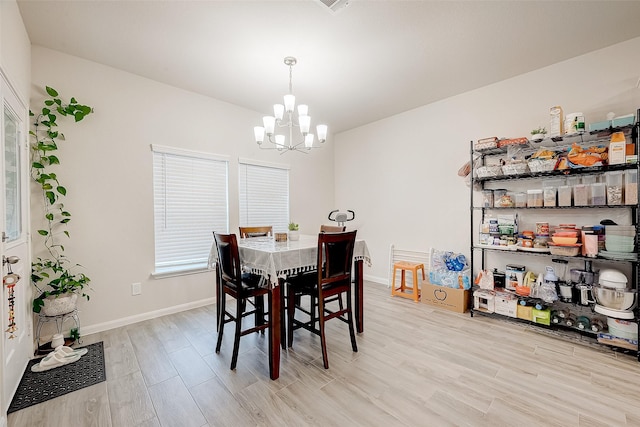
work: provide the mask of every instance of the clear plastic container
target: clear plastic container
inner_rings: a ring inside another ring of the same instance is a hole
[[[513,195],[515,203],[515,207],[527,207],[527,193],[522,192],[518,192]]]
[[[563,186],[558,187],[557,196],[558,194],[558,206],[571,206],[572,202],[572,187],[567,185]]]
[[[590,202],[590,185],[584,184],[577,184],[573,186],[573,197],[575,206],[588,206]]]
[[[539,189],[533,189],[531,190],[527,190],[527,207],[542,207],[543,205],[543,190]]]
[[[557,189],[561,186],[565,185],[565,178],[559,179],[555,179],[545,179],[542,184],[543,190],[543,199],[545,207],[555,207],[557,204],[557,198],[556,200],[557,193]]]
[[[581,177],[581,183],[584,184],[589,185],[598,182],[598,178],[597,175],[585,175]]]
[[[638,171],[634,169],[625,171],[624,180],[625,180],[624,187],[624,203],[628,205],[636,205],[638,202]]]
[[[590,185],[591,191],[591,199],[590,204],[595,206],[606,205],[607,200],[606,199],[606,183],[595,183]]]
[[[493,190],[483,190],[482,193],[482,207],[494,207],[494,194]]]
[[[505,189],[494,189],[493,192],[494,207],[500,207],[499,203],[502,198],[507,195],[507,190]]]
[[[623,202],[623,171],[615,171],[606,173],[606,181],[607,205],[621,205]]]
[[[556,205],[556,188],[554,187],[549,186],[543,188],[543,205],[546,207],[555,207]]]

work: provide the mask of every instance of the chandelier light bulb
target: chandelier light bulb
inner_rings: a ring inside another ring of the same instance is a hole
[[[309,133],[305,135],[305,139],[304,142],[305,146],[307,149],[311,149],[313,145],[314,139],[314,134]]]
[[[305,116],[300,116],[298,117],[299,121],[300,130],[303,135],[305,135],[309,133],[311,117],[307,115],[303,115]]]
[[[325,142],[327,135],[327,125],[321,124],[317,126],[316,131],[317,129],[318,140],[321,142]]]
[[[285,112],[290,113],[294,111],[295,103],[295,96],[291,94],[289,94],[284,96],[284,100]]]
[[[265,131],[264,127],[260,126],[256,126],[255,128],[254,126],[254,131],[255,139],[258,144],[261,144],[264,140]]]
[[[265,130],[265,133],[270,136],[274,134],[275,126],[275,117],[271,116],[264,116],[263,118],[263,122]]]
[[[281,120],[283,119],[284,111],[284,105],[280,104],[274,104],[273,108],[274,110],[274,115],[276,119],[277,120]]]

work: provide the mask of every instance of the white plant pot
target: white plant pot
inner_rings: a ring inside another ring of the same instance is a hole
[[[289,231],[289,240],[294,241],[298,241],[299,239],[299,231]]]
[[[77,306],[77,301],[78,295],[75,293],[70,293],[63,295],[55,297],[56,296],[50,296],[44,299],[44,304],[42,308],[41,313],[47,316],[56,316],[66,314],[71,312],[75,310]]]

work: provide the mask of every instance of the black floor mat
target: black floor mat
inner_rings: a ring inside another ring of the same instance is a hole
[[[11,413],[48,400],[101,382],[106,380],[104,356],[103,341],[86,346],[88,352],[75,362],[42,372],[31,372],[31,367],[40,361],[41,358],[30,360],[7,412]]]

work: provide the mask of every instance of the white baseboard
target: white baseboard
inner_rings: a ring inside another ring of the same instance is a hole
[[[139,314],[107,322],[86,326],[81,326],[81,334],[84,336],[109,330],[125,326],[139,322],[192,309],[216,303],[215,302],[215,297],[205,299],[188,303]],[[382,278],[374,276],[364,275],[364,280],[384,285],[388,285],[388,278]]]
[[[187,303],[149,312],[137,314],[132,316],[122,318],[107,322],[86,326],[81,326],[81,334],[84,336],[117,328],[143,321],[163,316],[197,308],[215,303],[215,297],[205,299]]]
[[[365,275],[363,276],[364,280],[365,280],[377,283],[388,286],[389,285],[387,277],[382,278],[375,276]]]
[[[6,427],[7,425],[7,421],[6,414],[3,414],[2,418],[1,416],[0,419],[0,427]]]

